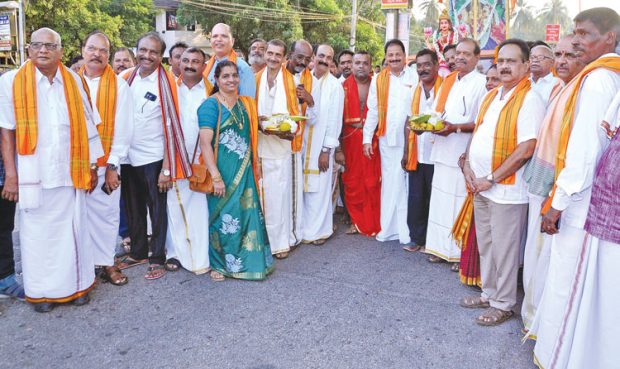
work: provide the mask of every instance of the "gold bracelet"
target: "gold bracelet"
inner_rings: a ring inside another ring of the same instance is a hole
[[[218,176],[212,176],[212,180],[215,181],[222,180],[222,179],[221,175],[216,175]]]

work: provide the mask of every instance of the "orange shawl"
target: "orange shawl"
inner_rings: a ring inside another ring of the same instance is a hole
[[[256,102],[253,98],[246,96],[239,96],[239,99],[242,103],[245,108],[249,118],[250,122],[250,137],[252,153],[252,165],[255,183],[258,189],[260,188],[258,184],[259,176],[258,159],[258,155],[257,151],[258,147],[258,114]]]
[[[296,88],[293,75],[288,71],[284,65],[283,65],[281,69],[282,76],[286,93],[287,110],[291,116],[299,116],[299,106],[296,94]],[[299,126],[302,130],[300,132],[291,143],[292,151],[297,152],[301,151],[303,135],[303,129],[304,121],[299,122]],[[255,77],[256,83],[256,102],[259,98],[260,82],[263,74],[267,68],[264,68],[258,72]]]
[[[76,189],[89,190],[91,178],[90,169],[89,142],[83,103],[81,94],[76,81],[67,68],[59,63],[58,70],[62,77],[70,124],[70,168],[73,184]],[[34,63],[29,60],[18,70],[13,85],[13,98],[16,126],[16,143],[18,155],[34,155],[38,137],[38,124],[36,78],[36,71]]]
[[[553,199],[557,188],[556,182],[559,175],[565,167],[566,156],[569,140],[575,116],[577,100],[583,81],[588,74],[598,68],[604,68],[619,73],[620,71],[620,58],[616,56],[611,56],[607,57],[602,57],[594,61],[585,67],[574,79],[576,83],[565,107],[564,114],[562,118],[558,148],[556,159],[554,185],[550,198],[540,213],[545,214],[551,208]]]
[[[390,68],[385,68],[377,75],[376,82],[377,99],[378,119],[378,127],[376,132],[376,136],[380,137],[385,135],[387,122],[387,114],[389,93],[390,79]]]
[[[104,168],[107,164],[114,136],[115,118],[116,114],[117,86],[116,74],[110,65],[106,65],[102,75],[101,75],[97,93],[97,102],[96,106],[101,118],[101,122],[97,127],[104,153],[104,156],[97,160],[97,165]],[[92,92],[89,90],[88,85],[84,82],[84,86],[90,96]],[[79,71],[80,76],[84,77],[84,66]]]
[[[518,116],[526,96],[531,88],[531,81],[526,77],[517,84],[514,91],[500,113],[497,124],[494,137],[492,164],[492,171],[496,170],[514,151],[518,145],[517,140],[517,126]],[[482,101],[476,123],[476,130],[483,123],[485,114],[498,93],[499,87],[489,91]],[[503,184],[515,185],[516,177],[516,173],[514,173],[498,183]]]
[[[417,135],[414,131],[410,131],[408,137],[408,157],[406,166],[406,170],[411,171],[417,170],[418,159],[417,156]],[[421,99],[422,87],[422,82],[420,82],[416,88],[414,92],[411,109],[412,115],[419,115],[419,107]],[[442,83],[441,77],[437,76],[433,89],[435,98],[437,95],[437,93]]]
[[[456,81],[458,77],[458,72],[456,71],[451,73],[446,76],[442,83],[442,87],[439,92],[439,96],[436,96],[436,101],[437,101],[435,110],[439,113],[443,114],[445,110],[445,106],[451,89]]]
[[[206,66],[203,72],[204,79],[208,78],[209,75],[215,63],[216,59],[215,60],[215,55],[214,55],[207,61]],[[230,54],[228,55],[227,60],[228,60],[236,64],[237,64],[237,56],[234,50],[231,50]]]

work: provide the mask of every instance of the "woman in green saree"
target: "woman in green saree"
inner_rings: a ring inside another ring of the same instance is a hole
[[[255,102],[252,98],[238,97],[237,90],[240,81],[236,64],[228,60],[218,64],[214,72],[216,83],[213,93],[198,109],[198,120],[200,128],[200,146],[204,161],[213,179],[214,193],[208,196],[210,243],[209,254],[212,271],[211,278],[216,281],[220,281],[227,277],[251,280],[264,280],[273,269],[273,261],[266,231],[257,188],[257,139],[258,119]],[[217,160],[213,154],[217,151]]]

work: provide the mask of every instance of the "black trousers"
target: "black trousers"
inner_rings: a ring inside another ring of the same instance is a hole
[[[432,186],[432,181],[434,170],[434,165],[418,163],[417,170],[409,173],[408,219],[407,220],[410,231],[410,237],[414,243],[421,246],[425,246],[426,242],[427,229],[430,201]]]
[[[167,231],[167,193],[160,193],[157,185],[163,161],[159,161],[141,166],[122,165],[121,171],[122,175],[122,184],[121,189],[124,200],[129,229],[129,235],[131,239],[131,247],[130,256],[135,259],[148,259],[151,264],[163,264],[165,260],[165,242]],[[147,237],[147,206],[149,212],[152,229],[150,243]]]
[[[0,198],[0,279],[3,279],[15,273],[14,266],[14,258],[12,236],[12,232],[14,228],[15,206],[15,202],[8,201]],[[2,191],[4,186],[0,186],[0,194]]]

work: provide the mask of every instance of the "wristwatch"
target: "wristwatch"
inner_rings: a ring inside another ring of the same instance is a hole
[[[322,147],[321,152],[324,153],[329,153],[331,152],[331,148],[326,147]]]
[[[494,177],[492,172],[491,174],[489,174],[486,178],[486,180],[490,182],[491,184],[495,184],[495,182]]]
[[[166,169],[162,169],[161,171],[161,175],[162,174],[167,177],[169,177],[171,173],[170,170]]]
[[[115,165],[110,163],[106,165],[108,170],[117,171],[118,169],[119,168]]]

